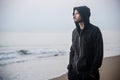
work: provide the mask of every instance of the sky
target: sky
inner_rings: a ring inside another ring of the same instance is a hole
[[[120,11],[119,7],[120,1],[118,0],[0,0],[0,32],[50,32],[54,31],[56,32],[61,31],[59,32],[66,31],[70,31],[74,29],[75,27],[75,25],[72,17],[73,7],[85,5],[89,7],[91,9],[91,13],[90,22],[96,25],[102,29],[120,29],[119,24],[120,26],[119,18],[120,20],[120,15],[119,17]]]

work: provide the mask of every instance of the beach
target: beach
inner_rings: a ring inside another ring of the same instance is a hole
[[[112,56],[114,57],[110,57],[104,58],[102,66],[100,69],[100,80],[120,80],[120,72],[119,74],[120,70],[120,56]],[[52,80],[69,80],[67,78],[67,74],[68,73],[64,74],[58,77],[51,79]]]
[[[42,58],[38,56],[39,57],[34,57],[34,58],[32,57],[26,60],[21,60],[23,61],[17,60],[19,61],[15,60],[13,60],[17,62],[7,64],[5,65],[1,65],[0,68],[0,80],[48,80],[55,77],[59,76],[66,73],[67,71],[67,67],[66,69],[68,62],[68,55],[63,55],[59,56],[55,55],[56,56]]]
[[[70,32],[66,33],[13,33],[4,35],[0,35],[3,37],[5,36],[5,40],[3,39],[4,40],[0,42],[0,80],[51,80],[49,79],[56,80],[67,80],[67,75],[66,77],[67,71],[67,67],[69,60],[69,55],[71,43],[71,36]],[[100,70],[100,72],[101,80],[118,80],[119,74],[120,60],[120,56],[116,56],[119,55],[120,55],[120,46],[119,44],[120,38],[118,38],[119,36],[119,31],[105,31],[107,30],[103,31],[104,45],[104,58],[102,66]]]
[[[22,61],[17,61],[13,63],[6,65],[0,66],[0,80],[67,80],[67,67],[69,59],[69,55],[61,55],[59,56],[55,55],[55,56],[44,58],[38,57],[32,58],[28,60]],[[114,57],[110,57],[104,58],[102,66],[100,70],[100,72],[101,80],[119,80],[120,78],[119,72],[120,70],[120,56],[112,56]]]

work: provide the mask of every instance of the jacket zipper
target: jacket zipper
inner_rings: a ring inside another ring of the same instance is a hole
[[[81,37],[81,32],[82,32],[81,30],[79,37],[79,50],[80,48],[79,52],[78,59],[76,63],[76,68],[77,74],[79,74],[78,67],[77,67],[79,59],[81,55],[81,45],[80,47],[81,42],[80,44],[81,40],[80,41]]]
[[[79,54],[79,58],[81,55],[81,36],[82,30],[81,30],[79,38],[79,50],[80,48]]]

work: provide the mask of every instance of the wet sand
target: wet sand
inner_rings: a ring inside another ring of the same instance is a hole
[[[102,66],[100,69],[100,80],[120,80],[120,56],[113,56],[115,57],[110,57],[104,58]],[[58,77],[57,77],[49,80],[69,80],[67,78],[67,74],[68,73],[64,74]]]
[[[65,55],[61,56],[56,56],[44,58],[38,57],[28,59],[30,60],[23,61],[19,61],[19,63],[17,60],[13,60],[16,61],[16,62],[1,66],[0,67],[0,80],[48,80],[57,76],[59,76],[66,73],[67,71],[66,66],[67,68],[68,60],[68,55]]]

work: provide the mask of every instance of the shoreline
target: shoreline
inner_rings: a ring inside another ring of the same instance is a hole
[[[120,67],[120,55],[116,55],[116,56],[105,57],[103,60],[102,67],[101,65],[100,72],[100,80],[120,80],[120,73],[119,75]],[[67,74],[67,73],[60,76],[50,79],[48,80],[69,80],[67,78]]]
[[[69,60],[68,62],[69,58],[69,55],[59,55],[61,56],[56,56],[44,58],[40,58],[39,56],[35,58],[32,58],[32,57],[27,61],[25,61],[17,63],[9,64],[5,66],[1,66],[0,69],[0,79],[3,80],[67,80],[67,67]],[[100,70],[101,74],[100,76],[102,77],[101,80],[118,80],[116,79],[112,79],[114,78],[118,76],[118,72],[120,71],[119,66],[120,68],[120,54],[119,56],[107,57],[106,56],[103,60],[103,64]],[[112,78],[111,77],[111,76],[115,76]],[[106,77],[107,75],[107,79]]]
[[[61,56],[56,56],[44,58],[40,58],[39,56],[36,58],[32,58],[27,61],[25,61],[18,63],[10,64],[5,66],[1,66],[0,69],[0,80],[49,80],[50,78],[54,78],[53,77],[62,75],[62,74],[67,72],[66,65],[67,67],[68,60],[68,56],[66,55],[59,55]]]

